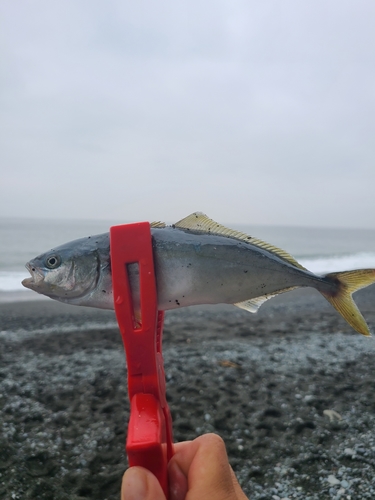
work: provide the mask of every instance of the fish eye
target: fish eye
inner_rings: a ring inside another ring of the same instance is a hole
[[[50,269],[54,269],[58,267],[61,263],[61,258],[57,255],[52,255],[48,257],[45,262],[46,267]]]

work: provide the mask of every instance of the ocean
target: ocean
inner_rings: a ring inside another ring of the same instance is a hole
[[[367,229],[356,229],[299,227],[263,226],[230,224],[230,226],[271,243],[289,252],[303,265],[310,270],[318,274],[337,271],[371,267],[375,268],[375,230]],[[32,300],[40,297],[34,292],[25,289],[21,283],[23,278],[28,277],[28,273],[24,266],[27,261],[44,252],[63,243],[82,237],[108,231],[110,226],[129,221],[57,220],[19,219],[10,219],[0,218],[0,301]]]

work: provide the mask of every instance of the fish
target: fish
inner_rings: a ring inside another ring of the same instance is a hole
[[[363,269],[331,273],[321,276],[309,271],[287,252],[252,236],[226,227],[214,221],[201,212],[196,212],[170,226],[158,221],[150,224],[158,302],[158,309],[164,311],[189,306],[207,304],[231,304],[255,314],[264,302],[279,294],[301,287],[312,287],[319,291],[356,331],[366,336],[371,335],[367,324],[352,297],[354,292],[375,282],[375,269]],[[26,266],[31,276],[22,281],[23,286],[54,299],[65,303],[114,310],[112,283],[109,232],[79,239],[59,246],[29,261]],[[129,270],[129,279],[135,311],[140,309],[139,271],[138,266],[130,265]]]

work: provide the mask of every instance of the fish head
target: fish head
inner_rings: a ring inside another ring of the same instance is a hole
[[[56,300],[64,302],[84,305],[97,287],[100,278],[102,267],[102,256],[94,237],[89,237],[74,241],[63,245],[38,256],[27,263],[26,267],[30,273],[31,277],[23,280],[22,283],[25,287]]]

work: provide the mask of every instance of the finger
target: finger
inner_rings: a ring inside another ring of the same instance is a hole
[[[178,465],[176,461],[172,459],[169,463],[168,468],[169,484],[169,488],[170,500],[185,500],[188,489],[188,483],[187,478]]]
[[[189,443],[183,443],[183,446],[176,446],[176,451],[173,459],[187,479],[188,483],[188,492],[186,496],[186,500],[194,500],[198,498],[202,500],[215,498],[215,500],[237,500],[237,488],[234,483],[232,475],[233,473],[229,464],[224,443],[220,437],[214,434],[206,434]],[[242,496],[241,499],[246,497]]]
[[[156,477],[151,472],[144,468],[140,467],[130,467],[125,473],[122,481],[121,496],[121,500],[167,500]]]
[[[189,469],[191,461],[193,460],[196,453],[199,442],[187,441],[182,442],[174,445],[175,454],[169,464],[169,478],[170,488],[173,484],[177,485],[173,491],[170,490],[171,496],[170,500],[184,500],[187,492],[187,480],[184,473],[179,467],[183,467],[186,474],[186,468]],[[238,482],[237,477],[230,466],[230,472],[231,474],[233,487],[237,496],[238,500],[248,500],[246,496]],[[207,434],[208,435],[201,436],[200,440],[205,442],[205,446],[209,446],[211,435]],[[212,439],[217,439],[216,434]]]

